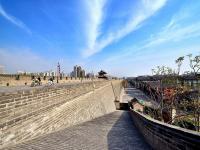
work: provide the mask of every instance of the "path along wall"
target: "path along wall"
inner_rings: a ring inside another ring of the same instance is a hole
[[[0,148],[5,146],[14,144],[37,137],[42,135],[84,122],[103,115],[111,112],[115,111],[114,98],[119,94],[118,90],[121,85],[121,81],[112,81],[112,85],[110,81],[97,81],[93,83],[86,83],[71,85],[62,85],[55,87],[46,87],[25,91],[19,91],[15,93],[8,93],[1,94],[0,99]]]
[[[151,147],[156,150],[184,150],[182,149],[188,150],[193,149],[195,150],[200,149],[200,133],[199,133],[185,129],[171,125],[155,120],[133,110],[130,110],[133,119],[135,124]]]

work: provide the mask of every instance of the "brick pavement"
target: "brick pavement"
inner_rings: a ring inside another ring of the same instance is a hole
[[[154,108],[158,109],[159,105],[160,104],[156,102],[149,97],[143,92],[140,90],[136,88],[133,88],[129,83],[128,88],[125,88],[121,95],[121,97],[120,102],[124,103],[128,103],[130,101],[134,98],[135,98],[140,101],[141,104],[142,102],[142,106],[143,105]]]
[[[125,111],[116,111],[109,114],[84,123],[55,132],[23,143],[16,145],[12,147],[4,148],[11,150],[47,150],[45,149],[52,150],[106,150],[104,149],[113,150],[140,150],[144,149],[147,150],[151,148],[145,143],[143,138],[139,133],[136,127],[134,126],[130,116],[129,117],[129,112]]]

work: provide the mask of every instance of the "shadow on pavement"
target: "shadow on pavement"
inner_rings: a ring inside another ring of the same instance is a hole
[[[111,150],[148,150],[152,148],[147,144],[142,136],[134,125],[131,117],[128,111],[124,111],[108,133],[107,137],[108,149]]]

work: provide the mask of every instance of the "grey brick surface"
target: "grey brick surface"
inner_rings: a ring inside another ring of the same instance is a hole
[[[87,122],[55,132],[35,139],[16,145],[12,147],[8,147],[5,149],[14,150],[47,150],[45,149],[52,150],[102,150],[106,149],[111,150],[139,150],[143,149],[146,150],[151,149],[145,142],[134,125],[132,120],[127,111],[116,111],[109,114]]]

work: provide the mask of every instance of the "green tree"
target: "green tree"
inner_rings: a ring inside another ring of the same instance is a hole
[[[180,57],[177,59],[175,61],[178,66],[177,73],[179,76],[180,72],[181,66],[183,62],[184,58],[184,56]]]

